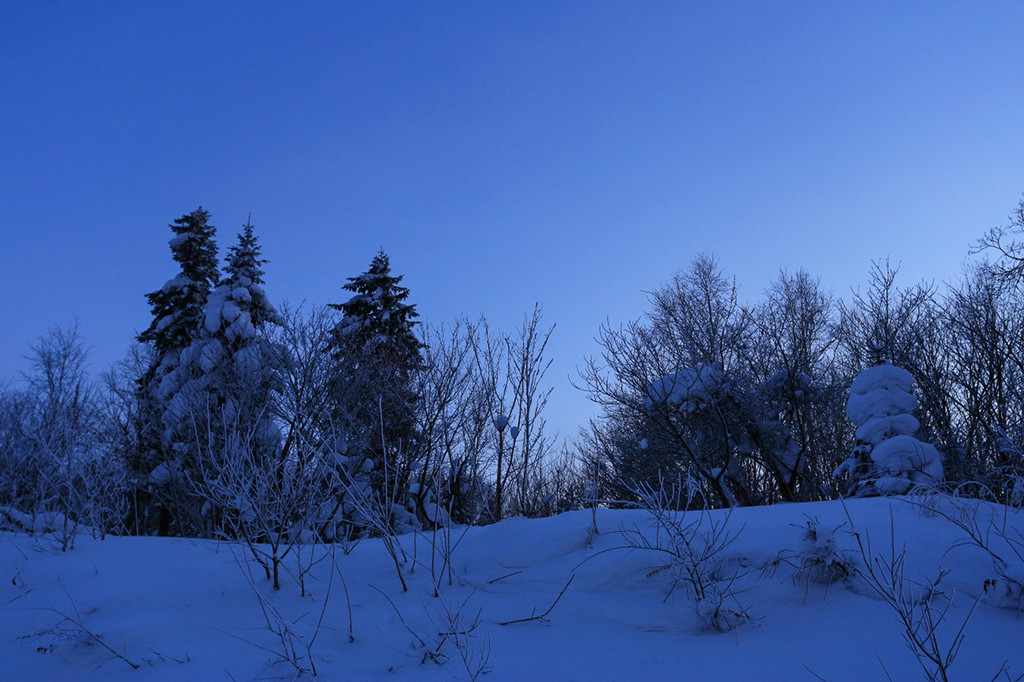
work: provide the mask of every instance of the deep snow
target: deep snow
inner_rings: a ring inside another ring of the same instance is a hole
[[[999,608],[984,598],[984,581],[996,575],[989,554],[962,541],[965,534],[922,498],[874,499],[737,509],[728,517],[728,528],[739,535],[721,554],[739,574],[734,587],[753,620],[725,634],[705,632],[683,586],[668,595],[673,578],[663,553],[629,548],[622,531],[639,530],[654,539],[649,515],[643,511],[597,511],[598,534],[587,547],[592,512],[573,512],[545,520],[510,519],[493,526],[452,529],[452,586],[434,554],[440,596],[434,597],[430,534],[404,535],[398,540],[410,559],[403,570],[410,590],[403,594],[392,563],[379,540],[363,540],[348,555],[336,550],[334,562],[350,593],[354,641],[349,641],[349,617],[344,588],[329,556],[314,567],[306,583],[311,595],[300,597],[294,556],[285,561],[291,573],[277,593],[239,546],[213,541],[141,537],[77,538],[75,549],[62,553],[53,540],[8,532],[0,533],[0,680],[204,680],[295,679],[295,668],[273,660],[278,644],[242,571],[252,568],[256,588],[302,638],[312,637],[325,599],[321,631],[310,649],[320,680],[469,680],[452,637],[443,638],[445,609],[469,626],[479,615],[480,625],[460,642],[477,661],[489,649],[487,680],[831,680],[924,679],[918,663],[903,641],[894,612],[858,577],[826,585],[801,579],[796,556],[809,521],[815,520],[823,538],[834,528],[837,546],[862,565],[849,522],[882,558],[906,548],[905,578],[925,582],[948,569],[942,591],[954,601],[938,639],[948,644],[973,604],[978,603],[967,624],[963,646],[951,669],[953,680],[990,680],[1006,661],[1013,676],[1024,672],[1024,621],[1014,608]],[[963,505],[1024,531],[1021,515],[990,504],[940,501],[941,510],[957,515]],[[498,624],[544,612],[575,575],[547,619],[504,625]],[[139,667],[135,669],[94,640],[94,636]],[[726,512],[716,511],[709,517],[723,522]]]

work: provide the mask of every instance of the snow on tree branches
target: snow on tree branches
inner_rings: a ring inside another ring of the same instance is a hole
[[[847,408],[847,416],[856,426],[856,445],[850,457],[836,469],[835,476],[850,474],[854,479],[849,491],[855,494],[899,494],[907,492],[916,484],[929,485],[939,482],[943,477],[941,456],[933,445],[918,440],[912,436],[919,427],[919,423],[912,413],[918,402],[912,393],[913,377],[904,369],[884,361],[862,371],[852,383]]]

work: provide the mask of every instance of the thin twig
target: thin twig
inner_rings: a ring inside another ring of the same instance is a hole
[[[495,578],[489,581],[488,580],[488,584],[493,584],[502,580],[521,574],[523,571],[520,569],[504,575]]]
[[[405,618],[399,610],[397,606],[391,598],[381,589],[371,584],[368,584],[369,587],[383,596],[388,602],[398,617],[400,621],[405,628],[423,647],[427,647],[427,642],[422,638]]]
[[[519,623],[542,620],[545,620],[560,600],[577,574],[573,573],[568,580],[556,598],[544,613],[538,615],[535,614],[528,617],[501,622],[498,624],[504,626]]]

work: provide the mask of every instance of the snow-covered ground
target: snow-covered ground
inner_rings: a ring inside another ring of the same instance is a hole
[[[348,554],[320,547],[302,596],[296,577],[299,562],[290,554],[282,587],[277,593],[241,547],[213,541],[141,537],[78,538],[74,549],[63,553],[53,541],[10,532],[0,533],[0,680],[235,680],[296,678],[296,667],[280,660],[283,644],[291,645],[297,662],[327,680],[461,680],[486,663],[485,680],[808,680],[923,679],[922,667],[904,641],[897,615],[859,575],[829,583],[810,581],[815,557],[847,558],[863,570],[864,560],[851,530],[857,531],[884,568],[905,548],[904,586],[910,595],[948,570],[932,603],[933,616],[952,603],[936,636],[940,649],[948,649],[968,614],[962,647],[950,669],[952,680],[990,680],[1005,662],[1012,678],[1024,672],[1024,617],[985,593],[985,581],[997,576],[991,555],[964,540],[965,531],[918,499],[873,499],[749,508],[703,517],[692,511],[685,522],[713,523],[736,539],[703,565],[732,583],[717,583],[717,590],[735,593],[722,606],[749,614],[751,620],[728,632],[708,632],[684,583],[671,590],[680,573],[665,568],[669,553],[629,545],[659,540],[646,511],[597,511],[598,533],[588,547],[592,514],[584,510],[542,520],[511,519],[492,526],[452,530],[451,579],[428,535],[403,535],[405,593],[382,541],[362,541]],[[1021,513],[975,503],[983,529],[989,517],[1017,532],[1024,530]],[[938,508],[954,519],[965,519],[959,506],[946,500]],[[804,539],[810,523],[817,526],[817,545]],[[554,604],[547,617],[502,625],[543,613]],[[267,623],[295,635],[276,636]]]

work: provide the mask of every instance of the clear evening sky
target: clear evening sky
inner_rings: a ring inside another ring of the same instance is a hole
[[[340,287],[383,247],[425,319],[435,323],[485,313],[494,326],[512,330],[537,300],[556,330],[551,343],[552,425],[571,436],[590,408],[569,385],[601,324],[639,317],[650,291],[702,251],[716,253],[726,273],[737,276],[743,298],[754,301],[780,269],[805,268],[841,297],[866,283],[871,260],[887,256],[902,263],[903,282],[954,279],[974,239],[1007,217],[1024,191],[1024,2],[1010,2],[166,2],[0,2],[0,381],[23,371],[29,344],[49,327],[79,320],[97,372],[118,359],[150,318],[144,295],[177,273],[167,245],[170,222],[201,205],[211,212],[223,253],[250,212],[265,251],[270,299],[322,303],[346,300]]]

